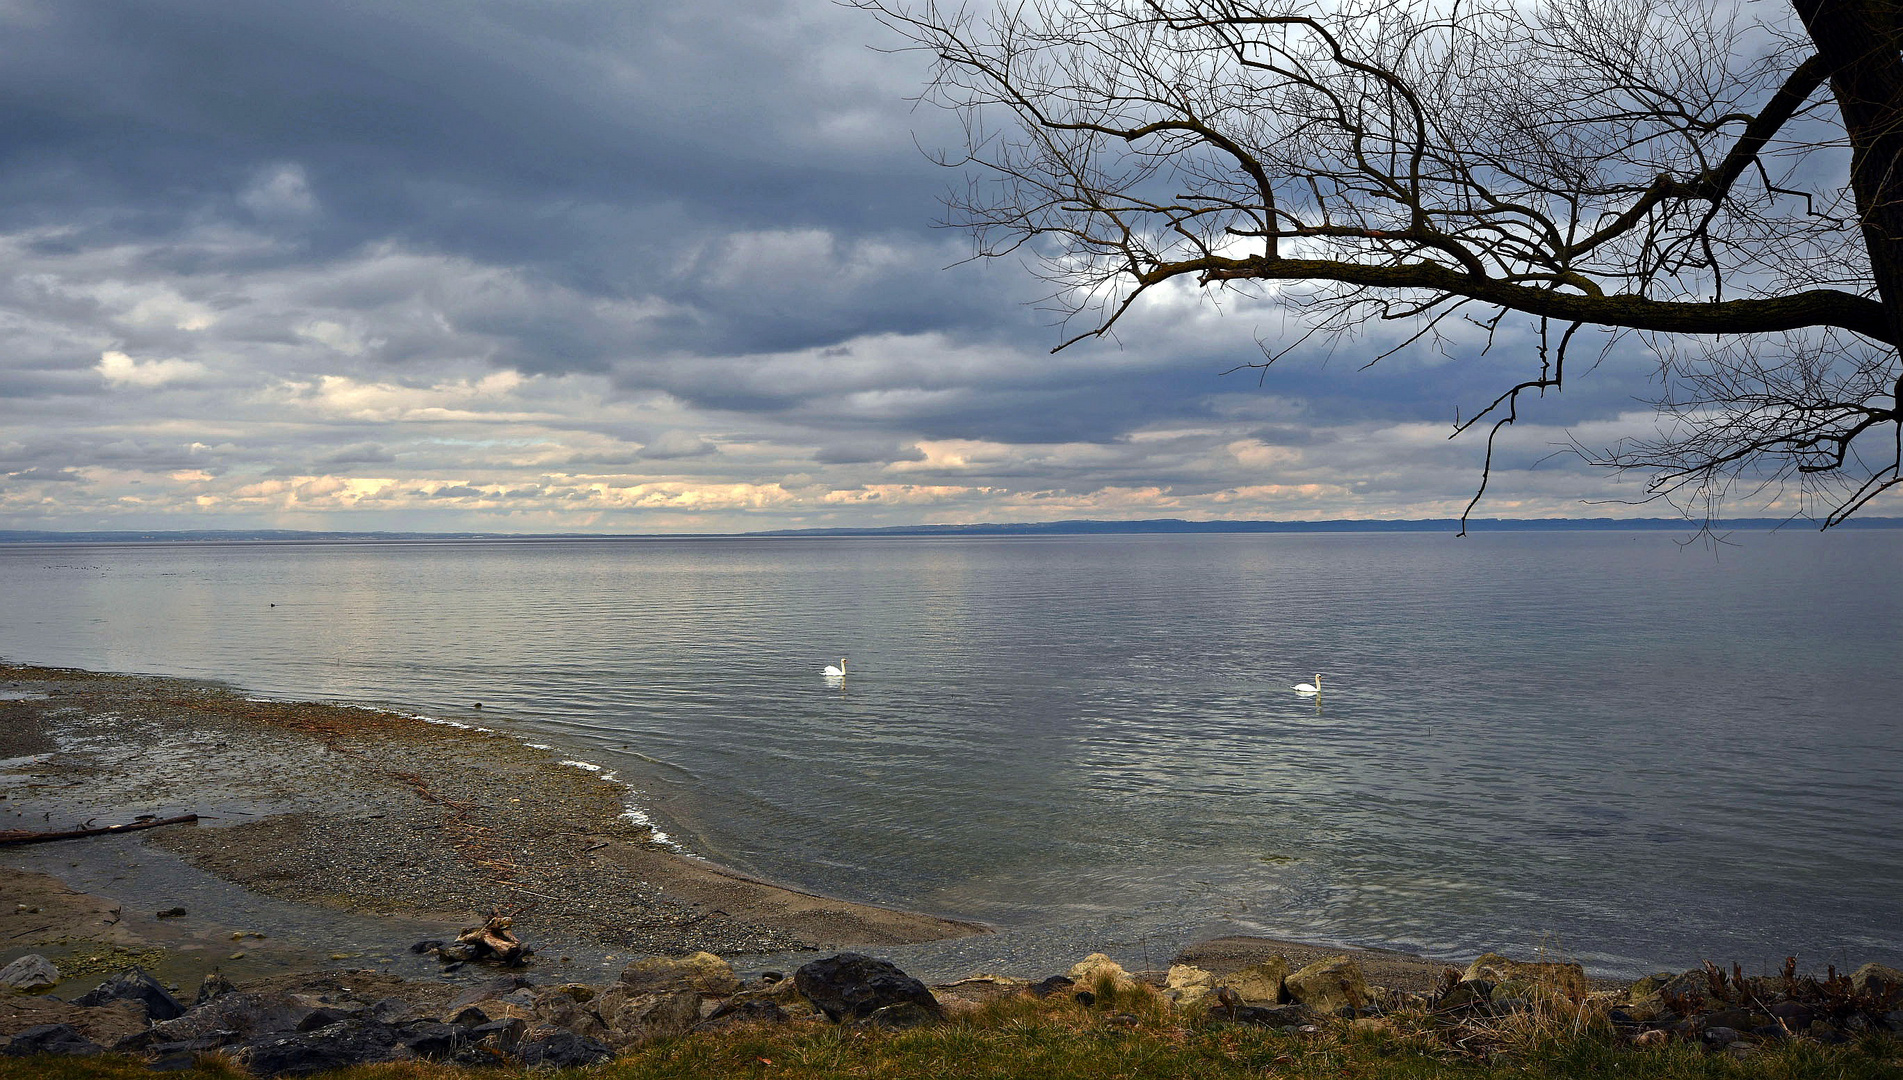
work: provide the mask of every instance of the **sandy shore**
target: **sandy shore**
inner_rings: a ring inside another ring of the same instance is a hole
[[[61,942],[100,942],[123,950],[195,948],[209,960],[256,962],[276,950],[273,966],[334,957],[330,933],[390,931],[378,954],[398,953],[416,937],[469,925],[490,912],[513,914],[524,938],[548,952],[594,947],[625,955],[705,950],[725,955],[905,944],[987,931],[978,924],[821,897],[754,879],[654,844],[649,829],[625,817],[627,789],[508,737],[358,707],[254,700],[228,687],[180,680],[0,665],[0,830],[69,828],[196,813],[202,820],[133,834],[0,849],[0,858],[19,872],[0,875],[0,959]],[[276,917],[282,928],[265,939],[245,937],[244,917],[200,906],[181,917],[157,919],[173,902],[169,855],[253,894],[342,917],[344,922]]]

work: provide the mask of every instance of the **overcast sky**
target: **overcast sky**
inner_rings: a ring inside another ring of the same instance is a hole
[[[1361,372],[1379,338],[1314,343],[1268,373],[1221,374],[1293,330],[1277,310],[1172,292],[1141,306],[1115,340],[1048,354],[1061,337],[1023,266],[962,263],[970,239],[934,225],[954,174],[931,165],[919,149],[956,143],[953,118],[911,105],[927,70],[864,14],[817,0],[0,0],[0,529],[248,527],[690,533],[813,526],[1150,517],[1293,519],[1450,516],[1472,495],[1483,445],[1446,439],[1456,409],[1471,411],[1531,364],[1526,341],[1509,340],[1484,358],[1416,349]],[[1483,517],[1658,515],[1664,509],[1608,503],[1639,492],[1551,452],[1571,432],[1592,443],[1643,426],[1646,365],[1607,364],[1512,430]]]

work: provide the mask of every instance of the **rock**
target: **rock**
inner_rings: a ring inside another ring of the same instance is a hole
[[[1667,1045],[1671,1038],[1670,1032],[1662,1030],[1650,1030],[1639,1033],[1633,1040],[1634,1045],[1642,1047],[1651,1047]]]
[[[155,912],[155,918],[162,919],[172,919],[184,917],[188,914],[187,909],[183,907],[176,906]]]
[[[78,1030],[67,1024],[49,1024],[28,1028],[15,1034],[2,1052],[10,1056],[27,1056],[41,1054],[68,1056],[94,1056],[104,1052],[104,1048],[81,1035]]]
[[[776,1001],[764,999],[753,999],[741,1001],[721,1003],[709,1016],[694,1027],[695,1031],[707,1031],[718,1030],[735,1025],[753,1023],[781,1023],[790,1019],[789,1013]]]
[[[289,1034],[324,1025],[311,1023],[313,1017],[323,1015],[325,1010],[300,1001],[291,995],[236,992],[220,996],[176,1018],[153,1024],[149,1038],[155,1043],[175,1042],[214,1037],[230,1040],[248,1040],[275,1034]],[[342,1017],[334,1015],[324,1023],[334,1022]]]
[[[1741,1036],[1739,1031],[1728,1026],[1708,1026],[1703,1031],[1700,1037],[1705,1046],[1710,1049],[1722,1049],[1740,1040]]]
[[[652,1038],[684,1033],[701,1019],[701,995],[691,989],[659,993],[641,993],[617,984],[589,1003],[589,1008],[600,1021],[607,1036],[605,1040],[618,1047]]]
[[[1052,976],[1028,987],[1028,991],[1032,996],[1042,998],[1054,994],[1068,991],[1075,985],[1074,981],[1066,976]]]
[[[1877,963],[1865,963],[1850,976],[1853,992],[1859,996],[1866,996],[1883,1000],[1890,995],[1903,995],[1903,971]],[[0,981],[4,981],[4,973],[0,971]]]
[[[1164,996],[1180,1008],[1189,1009],[1203,1005],[1215,991],[1214,977],[1212,973],[1199,967],[1178,964],[1172,966],[1167,972]]]
[[[202,1006],[222,996],[236,992],[236,986],[216,970],[205,975],[196,994],[194,1007]]]
[[[1297,1004],[1269,1007],[1239,1005],[1232,1008],[1213,1004],[1208,1014],[1213,1019],[1280,1028],[1296,1027],[1311,1021],[1314,1017],[1304,1006]]]
[[[564,1029],[534,1030],[526,1034],[515,1050],[515,1054],[525,1065],[560,1069],[582,1067],[610,1060],[614,1057],[614,1051],[601,1042]]]
[[[944,1018],[942,1011],[935,1002],[929,1006],[916,1001],[904,1001],[875,1009],[859,1023],[865,1027],[900,1030],[918,1027],[937,1022]]]
[[[1245,1005],[1274,1005],[1289,1000],[1284,984],[1290,972],[1288,961],[1279,955],[1264,961],[1249,965],[1217,980],[1220,985],[1228,987]]]
[[[1673,975],[1663,974],[1650,976],[1637,982],[1628,991],[1629,1005],[1628,1010],[1641,1019],[1649,1021],[1660,1018],[1677,1007],[1685,1010],[1678,1015],[1701,1013],[1725,1004],[1711,995],[1709,978],[1704,970],[1694,970]],[[1643,997],[1636,995],[1649,990]]]
[[[1769,1022],[1769,1017],[1740,1008],[1731,1008],[1714,1011],[1703,1017],[1701,1022],[1708,1028],[1716,1027],[1736,1029],[1740,1031],[1752,1029]]]
[[[527,978],[514,975],[508,975],[495,978],[473,986],[452,1000],[446,1007],[446,1011],[453,1011],[463,1006],[500,999],[508,994],[531,985]]]
[[[1285,984],[1289,997],[1319,1013],[1332,1014],[1343,1008],[1358,1009],[1370,1001],[1370,993],[1359,965],[1345,955],[1316,961],[1287,976]]]
[[[1137,984],[1120,965],[1102,953],[1093,953],[1073,966],[1068,973],[1068,977],[1075,986],[1093,991],[1100,996],[1132,988]]]
[[[510,1054],[521,1042],[528,1028],[527,1022],[520,1018],[508,1018],[480,1025],[470,1030],[470,1036],[477,1045]]]
[[[474,1028],[491,1022],[493,1018],[477,1005],[464,1005],[445,1016],[444,1022],[466,1028]]]
[[[27,954],[16,959],[0,969],[0,984],[26,993],[37,993],[51,989],[59,983],[61,976],[56,966],[44,956],[37,954]]]
[[[1780,1022],[1783,1027],[1793,1032],[1801,1032],[1808,1028],[1810,1024],[1820,1016],[1817,1010],[1811,1006],[1797,1001],[1785,1001],[1772,1004],[1769,1008],[1770,1015]]]
[[[1497,990],[1502,983],[1516,982],[1547,990],[1574,1002],[1583,1001],[1589,992],[1590,987],[1582,966],[1578,964],[1546,961],[1530,962],[1517,961],[1498,953],[1489,952],[1481,955],[1466,969],[1461,981],[1485,980],[1495,984]],[[1534,996],[1523,991],[1514,996]]]
[[[717,996],[727,996],[739,991],[741,983],[730,964],[714,954],[702,951],[681,958],[647,958],[629,965],[621,974],[621,982],[633,991],[645,993],[686,990]]]
[[[91,991],[74,1000],[74,1004],[85,1006],[97,1006],[113,1001],[130,1001],[141,1006],[150,1020],[157,1021],[169,1020],[182,1015],[188,1010],[160,984],[137,967],[132,967],[114,976]]]
[[[794,980],[800,993],[836,1023],[849,1018],[863,1018],[886,1006],[912,1002],[936,1012],[940,1010],[937,1001],[922,983],[888,962],[853,953],[841,954],[807,963],[795,972]]]
[[[398,1026],[398,1041],[418,1056],[433,1060],[452,1060],[474,1042],[470,1029],[464,1026],[428,1020],[414,1020]]]
[[[1471,1012],[1485,1009],[1490,1002],[1494,988],[1492,983],[1484,979],[1474,979],[1456,983],[1436,1000],[1434,1007],[1442,1011],[1464,1011]]]
[[[227,1051],[236,1062],[261,1077],[298,1076],[356,1065],[398,1060],[410,1055],[409,1049],[400,1043],[397,1031],[388,1024],[347,1020],[310,1031],[284,1035],[269,1035],[232,1047]]]

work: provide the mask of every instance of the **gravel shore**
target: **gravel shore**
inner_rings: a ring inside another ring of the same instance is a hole
[[[143,842],[257,895],[392,921],[392,934],[409,933],[420,923],[466,926],[491,913],[513,914],[525,940],[652,955],[704,950],[725,955],[855,946],[895,945],[984,932],[980,925],[815,896],[753,879],[652,844],[650,830],[626,817],[625,788],[506,736],[353,706],[256,700],[228,687],[182,680],[0,665],[0,829],[58,829],[197,813],[201,821],[102,840],[70,840],[46,847]],[[151,896],[109,896],[133,911],[153,905]],[[14,950],[63,931],[54,925],[8,946]],[[3,899],[16,908],[17,879]]]

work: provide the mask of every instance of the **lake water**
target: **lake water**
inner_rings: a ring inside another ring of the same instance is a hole
[[[1612,974],[1720,962],[1903,962],[1903,531],[1747,533],[1718,554],[1659,533],[1363,534],[0,546],[0,656],[18,661],[222,679],[267,694],[383,703],[506,730],[612,768],[688,851],[816,891],[987,921],[1013,932],[939,952],[937,963],[1006,961],[1096,948],[1158,964],[1188,939],[1251,932],[1466,958],[1485,948],[1554,949]],[[844,655],[850,677],[830,687],[819,670]],[[1322,672],[1320,701],[1289,690]]]

